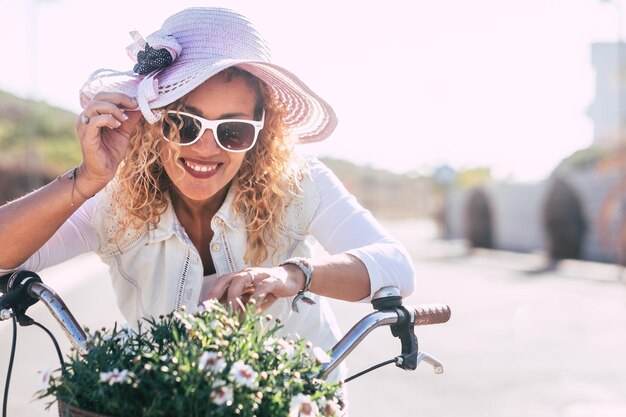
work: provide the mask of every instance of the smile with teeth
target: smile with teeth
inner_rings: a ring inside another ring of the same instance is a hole
[[[187,167],[196,172],[202,173],[206,173],[214,171],[222,164],[220,163],[205,165],[194,163],[184,160],[184,163]]]

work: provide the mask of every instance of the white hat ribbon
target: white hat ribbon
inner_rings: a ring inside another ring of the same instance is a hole
[[[158,79],[153,77],[155,75],[150,75],[141,80],[137,87],[136,99],[138,103],[139,108],[146,119],[151,124],[153,124],[160,120],[161,116],[161,111],[152,111],[149,103],[158,98]]]

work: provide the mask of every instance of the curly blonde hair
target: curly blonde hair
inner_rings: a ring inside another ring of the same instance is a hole
[[[243,76],[257,92],[257,107],[255,117],[260,117],[260,112],[265,109],[265,123],[253,148],[247,153],[240,169],[229,187],[236,192],[233,204],[233,210],[245,219],[248,236],[244,262],[257,266],[269,258],[271,247],[273,257],[280,249],[279,229],[285,209],[293,195],[299,189],[299,177],[292,151],[292,146],[284,120],[286,113],[285,107],[272,89],[259,79],[240,69],[233,67],[222,72],[228,81],[232,76]],[[173,186],[163,167],[160,150],[164,144],[160,123],[151,125],[142,118],[131,137],[128,152],[117,173],[118,185],[112,195],[117,208],[117,221],[120,226],[117,238],[121,237],[125,229],[139,229],[156,225],[168,207],[169,202],[168,195]],[[184,98],[165,108],[180,110],[184,105]],[[178,160],[176,149],[171,156]]]

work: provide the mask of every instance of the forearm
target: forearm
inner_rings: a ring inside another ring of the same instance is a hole
[[[75,184],[69,173],[64,174],[47,185],[19,199],[6,204],[0,208],[0,241],[6,242],[0,252],[0,269],[12,269],[19,266],[49,240],[63,224],[85,201],[86,192],[93,193],[95,189],[85,178],[81,179],[79,171]]]
[[[321,258],[314,258],[310,260],[313,267],[313,273],[311,279],[310,291],[316,294],[346,301],[357,301],[368,297],[370,293],[370,278],[365,264],[355,257],[348,254],[339,254]]]

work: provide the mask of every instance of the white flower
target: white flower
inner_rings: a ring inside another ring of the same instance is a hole
[[[100,372],[100,382],[104,382],[110,385],[117,383],[122,383],[128,381],[128,370],[123,370],[120,372],[116,367],[113,371],[109,372]]]
[[[265,352],[271,352],[273,351],[276,344],[276,339],[272,337],[268,337],[264,342],[263,344]]]
[[[224,370],[227,364],[225,360],[221,357],[220,353],[216,352],[211,352],[205,351],[201,356],[199,360],[198,367],[202,370],[206,370],[214,372],[220,372]]]
[[[311,352],[316,361],[320,364],[328,363],[331,359],[329,355],[322,349],[321,348],[316,346],[311,349]]]
[[[234,363],[231,368],[230,373],[238,384],[246,386],[250,388],[256,388],[257,371],[256,373],[251,366],[247,365],[241,360]]]
[[[317,404],[311,400],[311,397],[300,393],[291,399],[290,406],[289,417],[311,417],[319,415],[319,410]]]
[[[228,405],[232,404],[233,398],[233,390],[232,386],[226,384],[226,382],[222,380],[218,380],[213,383],[213,390],[210,394],[211,401],[217,405],[221,405],[225,404]]]
[[[49,367],[47,368],[39,371],[36,383],[37,388],[40,390],[47,390],[49,387],[52,374],[52,368]]]

